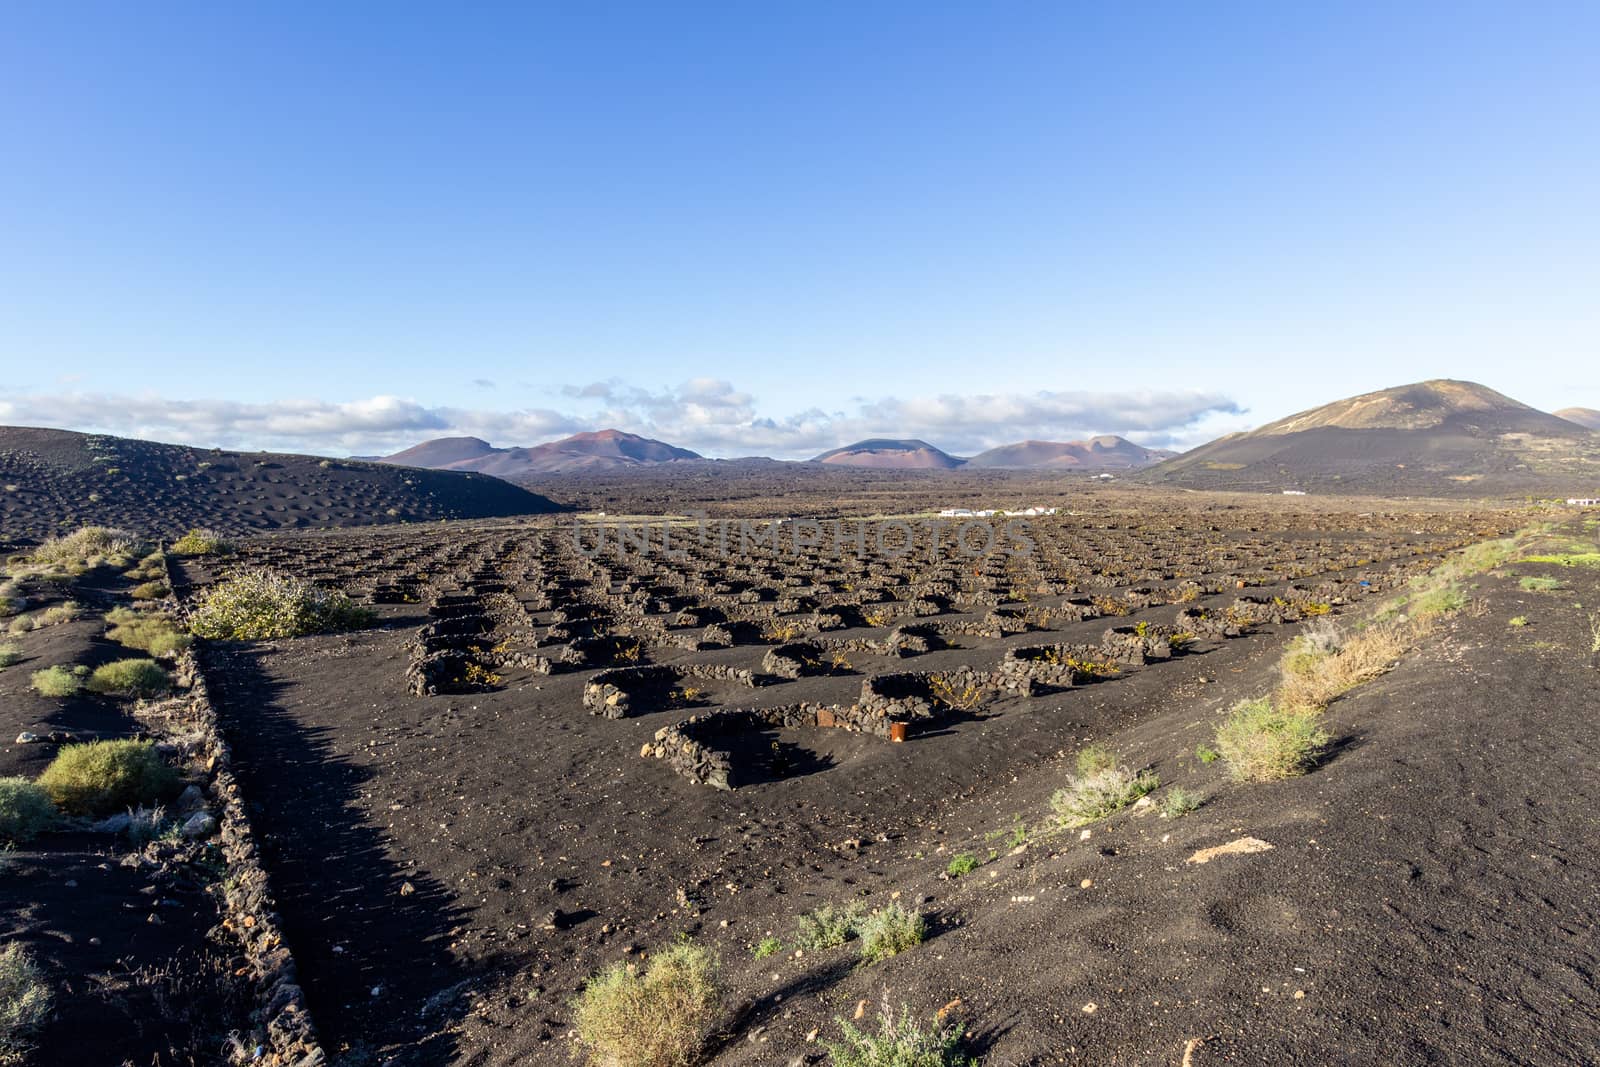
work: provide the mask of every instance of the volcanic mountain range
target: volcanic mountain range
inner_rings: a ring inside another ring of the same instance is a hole
[[[647,465],[705,460],[695,452],[629,433],[612,429],[577,434],[561,440],[527,448],[497,448],[475,437],[450,437],[431,440],[380,459],[387,463],[441,470],[472,471],[510,478],[591,470],[618,470]],[[869,439],[819,454],[810,461],[831,466],[882,469],[931,470],[960,468],[1027,469],[1133,470],[1158,463],[1176,453],[1147,449],[1115,436],[1098,436],[1086,441],[1062,442],[1028,441],[992,449],[967,459],[953,456],[923,441],[911,439]]]
[[[1540,411],[1477,383],[1437,379],[1351,397],[1293,415],[1248,432],[1232,434],[1182,454],[1146,448],[1110,434],[1072,442],[1022,441],[962,458],[920,439],[872,438],[824,452],[807,462],[828,467],[894,471],[988,470],[1122,472],[1144,481],[1196,488],[1263,490],[1293,488],[1377,492],[1538,491],[1600,479],[1600,411],[1571,407],[1556,415]],[[775,461],[708,461],[692,451],[617,430],[603,430],[529,448],[496,448],[476,438],[441,438],[385,458],[383,462],[485,473],[521,480],[563,473],[616,472],[668,463],[765,462]]]

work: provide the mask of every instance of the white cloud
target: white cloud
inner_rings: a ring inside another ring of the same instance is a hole
[[[1076,439],[1100,433],[1122,434],[1149,446],[1188,446],[1213,436],[1218,423],[1234,422],[1243,410],[1224,394],[1189,391],[1051,392],[854,399],[846,410],[808,409],[783,415],[761,414],[756,398],[722,379],[701,378],[655,392],[615,380],[563,387],[567,411],[538,408],[505,411],[427,406],[410,399],[384,395],[341,403],[313,399],[247,403],[225,400],[170,400],[151,394],[127,395],[76,392],[12,394],[0,401],[0,423],[53,426],[198,445],[336,454],[387,454],[431,437],[470,434],[500,445],[530,445],[587,429],[613,427],[658,438],[714,456],[765,455],[798,459],[866,437],[917,437],[958,455],[1025,439]]]

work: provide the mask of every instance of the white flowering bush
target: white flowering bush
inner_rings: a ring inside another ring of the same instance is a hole
[[[190,630],[204,639],[235,640],[271,639],[348,630],[370,625],[375,616],[371,610],[354,602],[343,593],[327,590],[306,581],[264,569],[239,571],[205,591],[191,617]]]

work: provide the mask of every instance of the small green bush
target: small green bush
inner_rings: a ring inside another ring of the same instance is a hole
[[[56,625],[76,620],[83,612],[83,606],[76,601],[70,600],[49,608],[39,614],[36,621],[38,626],[47,626]]]
[[[104,815],[127,808],[155,804],[176,791],[180,781],[178,773],[161,758],[152,741],[110,740],[63,746],[38,779],[38,783],[62,810],[72,815]]]
[[[1091,744],[1083,748],[1077,753],[1075,762],[1078,775],[1085,777],[1114,768],[1118,762],[1116,756],[1108,747],[1098,744]]]
[[[1175,786],[1166,791],[1158,802],[1160,812],[1165,816],[1175,818],[1193,812],[1201,806],[1202,798],[1198,795],[1181,787]]]
[[[29,1047],[29,1038],[49,1017],[53,1000],[51,991],[42,971],[27,948],[19,942],[11,942],[0,949],[0,1057],[7,1061],[24,1053]]]
[[[1558,579],[1547,577],[1527,576],[1520,579],[1519,584],[1521,589],[1525,591],[1552,592],[1565,588],[1565,583]]]
[[[119,607],[108,613],[105,620],[112,625],[106,635],[108,639],[128,647],[144,651],[158,657],[173,656],[190,646],[192,639],[180,630],[176,622],[170,616],[160,613],[142,613]]]
[[[947,1026],[937,1023],[924,1030],[903,1005],[897,1017],[886,1004],[880,1010],[876,1034],[864,1032],[843,1018],[836,1019],[844,1038],[841,1043],[826,1043],[825,1047],[832,1067],[976,1067],[977,1061],[961,1051],[964,1026],[957,1024]]]
[[[904,908],[897,902],[892,902],[881,909],[862,918],[859,924],[860,956],[863,962],[869,964],[883,960],[919,945],[926,938],[927,926],[925,918],[918,912]]]
[[[831,904],[822,904],[812,912],[800,915],[797,919],[796,941],[800,947],[809,951],[819,951],[837,947],[844,944],[856,936],[863,912],[862,906],[857,902],[842,907]]]
[[[18,776],[0,777],[0,841],[16,844],[26,843],[53,825],[60,818],[55,804],[44,789],[29,779]]]
[[[14,644],[7,643],[0,646],[0,671],[12,666],[24,659],[20,649]]]
[[[71,670],[59,665],[32,672],[30,680],[31,687],[42,696],[54,698],[66,698],[76,695],[81,687],[81,683]]]
[[[1196,757],[1204,764],[1210,764],[1220,758],[1220,754],[1214,749],[1205,745],[1201,745],[1196,748],[1195,753]]]
[[[170,689],[171,679],[167,672],[152,659],[125,659],[103,665],[95,669],[90,676],[87,687],[98,694],[146,697],[162,694]]]
[[[781,952],[783,948],[781,941],[775,937],[768,936],[762,939],[752,950],[753,957],[758,960],[766,958]]]
[[[191,618],[191,632],[207,639],[242,640],[282,638],[352,629],[371,624],[375,616],[371,610],[356,604],[343,594],[325,590],[305,581],[266,570],[241,571],[206,591]]]
[[[1305,773],[1325,750],[1331,739],[1321,727],[1321,712],[1307,708],[1280,708],[1268,696],[1237,703],[1217,731],[1216,745],[1235,779],[1257,781],[1280,780]]]
[[[1077,759],[1078,773],[1070,778],[1067,786],[1054,794],[1051,799],[1051,806],[1058,824],[1065,827],[1075,827],[1104,818],[1121,810],[1158,788],[1160,781],[1155,773],[1148,771],[1136,772],[1120,764],[1114,753],[1100,746],[1091,746],[1079,752]]]
[[[134,600],[158,600],[168,596],[170,591],[165,582],[159,581],[148,581],[135,586],[129,591]]]
[[[193,528],[171,545],[172,553],[181,556],[197,556],[230,555],[236,550],[234,544],[218,532],[203,528]]]
[[[697,1061],[720,1001],[717,960],[707,948],[684,942],[664,949],[649,957],[642,974],[632,965],[617,962],[590,979],[575,1002],[574,1027],[593,1067],[685,1067]]]
[[[977,856],[966,853],[960,853],[953,857],[947,865],[946,872],[951,878],[958,878],[972,872],[980,866],[981,862]]]
[[[1457,586],[1449,585],[1419,592],[1410,603],[1411,610],[1414,615],[1424,619],[1451,614],[1463,608],[1468,600],[1465,595]]]

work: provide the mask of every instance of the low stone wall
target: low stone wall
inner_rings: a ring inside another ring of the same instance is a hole
[[[250,825],[239,784],[232,771],[232,751],[223,736],[199,656],[190,648],[179,655],[175,671],[186,692],[162,705],[162,713],[174,735],[183,735],[188,756],[204,769],[207,806],[214,812],[226,873],[221,881],[223,926],[239,943],[256,996],[255,1023],[259,1029],[250,1041],[264,1050],[253,1062],[269,1067],[322,1067],[328,1060],[317,1038],[273,899],[268,878]],[[177,588],[170,560],[165,561],[168,589]],[[174,613],[185,619],[187,610],[174,602]]]
[[[1108,628],[1102,635],[1101,647],[1107,655],[1121,663],[1140,666],[1149,660],[1163,660],[1171,658],[1172,648],[1167,638],[1157,633],[1153,626],[1147,624],[1138,626],[1121,626]]]
[[[694,715],[656,731],[652,741],[641,747],[640,757],[660,760],[691,781],[723,790],[735,789],[741,784],[730,753],[726,749],[726,738],[736,734],[776,728],[839,728],[870,733],[858,708],[800,703],[772,708],[747,709],[731,708]]]
[[[1003,690],[1021,695],[1034,695],[1035,687],[1070,688],[1118,673],[1116,663],[1106,650],[1098,646],[1068,643],[1054,643],[1043,645],[1019,647],[1007,650],[995,675],[996,681]]]
[[[651,665],[610,669],[599,672],[585,686],[581,702],[591,713],[609,719],[620,719],[639,709],[641,704],[652,700],[656,705],[655,710],[668,706],[671,691],[682,676],[675,667]]]
[[[879,674],[864,679],[856,707],[865,732],[888,736],[891,723],[912,723],[933,721],[955,713],[972,710],[993,697],[1001,687],[993,674],[964,666],[941,672],[920,671]]]

